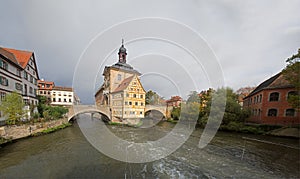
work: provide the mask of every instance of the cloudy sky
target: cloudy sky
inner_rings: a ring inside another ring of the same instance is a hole
[[[120,46],[121,38],[125,38],[125,45],[128,50],[128,63],[144,74],[141,78],[146,90],[153,89],[166,98],[178,94],[184,96],[191,90],[202,90],[212,86],[229,86],[235,89],[245,86],[255,86],[264,80],[277,73],[285,66],[285,59],[295,53],[300,46],[300,0],[209,0],[190,0],[186,1],[178,0],[150,1],[136,0],[128,1],[112,0],[108,1],[68,0],[11,0],[7,1],[1,0],[0,13],[1,31],[0,46],[18,49],[34,51],[37,62],[40,77],[52,81],[61,86],[73,86],[81,99],[85,103],[93,103],[93,94],[102,82],[102,73],[104,66],[111,65],[117,61],[117,50]]]

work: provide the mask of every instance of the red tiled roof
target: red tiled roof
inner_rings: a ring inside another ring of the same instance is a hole
[[[51,84],[53,85],[55,83],[52,81],[50,81],[38,80],[38,83]]]
[[[32,56],[33,52],[19,50],[7,48],[2,48],[5,50],[13,54],[14,56],[17,60],[23,69],[24,68],[25,68],[29,61],[31,56]]]
[[[0,48],[0,54],[12,62],[18,66],[20,66],[20,65],[13,53],[10,52],[1,47]]]
[[[134,76],[131,76],[123,80],[119,86],[113,91],[116,92],[122,91],[127,88],[127,87],[130,83],[132,80]]]
[[[173,102],[182,101],[182,98],[179,96],[172,96],[171,99],[165,101],[168,103]]]
[[[73,89],[74,88],[68,87],[55,86],[51,89],[55,90],[64,91],[71,91],[72,93]]]
[[[295,87],[289,83],[283,76],[281,72],[280,72],[266,80],[256,87],[249,95],[244,98],[245,99],[265,89],[273,89],[280,88]]]

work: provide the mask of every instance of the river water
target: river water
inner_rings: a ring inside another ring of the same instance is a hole
[[[76,121],[73,126],[67,128],[47,135],[20,140],[14,143],[8,145],[0,149],[0,178],[300,178],[299,166],[300,168],[299,140],[266,136],[261,136],[222,132],[218,132],[211,143],[202,150],[197,147],[202,130],[196,129],[185,143],[177,150],[166,158],[147,163],[128,163],[119,161],[108,157],[97,150],[88,142],[82,133]],[[116,135],[128,140],[144,141],[158,139],[172,130],[174,124],[165,122],[161,122],[151,128],[137,128],[117,126],[106,126]],[[87,115],[81,115],[79,120],[82,122],[91,118]]]

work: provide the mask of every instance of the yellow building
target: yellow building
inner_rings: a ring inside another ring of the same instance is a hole
[[[122,42],[122,45],[119,50],[119,61],[115,64],[111,66],[106,66],[103,73],[104,78],[104,82],[96,93],[95,96],[96,101],[96,105],[100,106],[102,105],[110,107],[112,117],[117,119],[140,118],[144,118],[145,102],[145,91],[139,79],[140,73],[132,68],[130,65],[126,63],[126,59],[127,55],[126,49]]]

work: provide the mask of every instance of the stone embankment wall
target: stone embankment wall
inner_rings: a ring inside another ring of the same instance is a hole
[[[0,127],[0,137],[13,140],[22,138],[27,137],[33,134],[40,132],[49,128],[52,128],[63,124],[64,123],[68,123],[68,121],[65,117],[64,119],[55,120],[51,121],[34,123],[35,124],[24,124],[19,126],[15,125],[11,126],[6,126]]]

